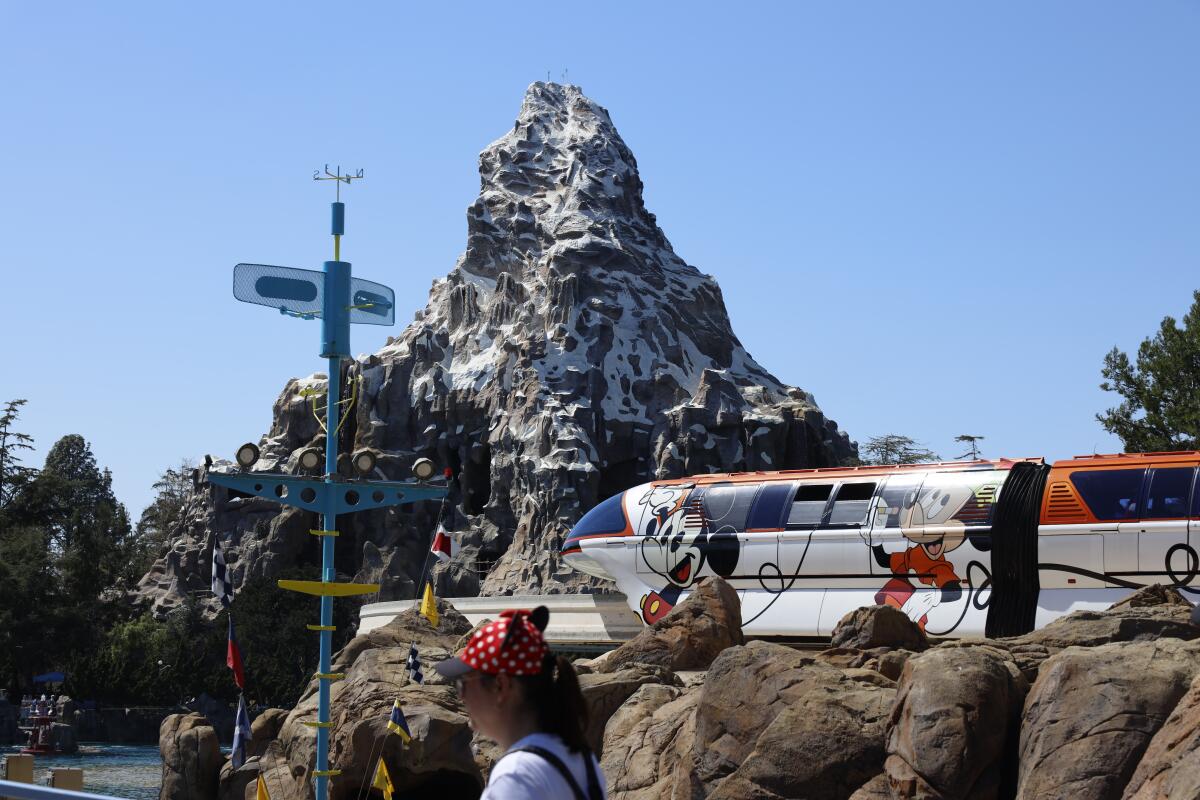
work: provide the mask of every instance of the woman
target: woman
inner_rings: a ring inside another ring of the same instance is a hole
[[[481,800],[559,800],[602,800],[606,796],[603,775],[585,740],[586,709],[574,670],[566,659],[551,653],[542,636],[550,613],[543,605],[531,611],[503,611],[500,619],[477,630],[459,656],[442,661],[436,668],[441,675],[453,680],[470,716],[473,729],[497,742],[505,751],[492,770]]]

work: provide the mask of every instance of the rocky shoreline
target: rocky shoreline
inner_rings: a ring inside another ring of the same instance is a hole
[[[1196,798],[1200,791],[1200,630],[1190,622],[1191,605],[1172,590],[1150,586],[1107,611],[1076,612],[1022,637],[931,642],[905,616],[888,607],[863,608],[844,617],[826,651],[802,651],[775,642],[743,640],[737,593],[720,579],[709,579],[665,618],[607,655],[576,663],[591,716],[589,730],[614,800],[662,798],[1058,798]],[[400,797],[477,797],[498,754],[493,744],[473,735],[454,691],[427,668],[425,686],[410,685],[403,662],[414,639],[427,666],[452,653],[472,628],[448,603],[439,602],[442,618],[436,629],[413,611],[353,640],[336,656],[334,669],[347,675],[334,689],[331,763],[343,773],[330,781],[332,800],[358,797],[382,752]],[[273,800],[309,798],[314,749],[315,682],[293,710],[271,709],[255,718],[248,762],[235,772],[221,756],[215,732],[199,714],[168,716],[159,734],[165,772],[160,800],[237,800],[252,796],[258,774],[263,774]],[[415,738],[408,746],[386,733],[386,715],[398,696]]]

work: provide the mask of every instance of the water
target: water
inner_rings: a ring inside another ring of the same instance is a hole
[[[34,779],[37,784],[48,785],[51,768],[74,767],[83,769],[83,790],[133,800],[157,800],[161,784],[162,764],[158,747],[154,745],[124,745],[86,742],[80,744],[79,751],[71,755],[35,756]],[[19,753],[20,746],[0,748],[5,755]]]

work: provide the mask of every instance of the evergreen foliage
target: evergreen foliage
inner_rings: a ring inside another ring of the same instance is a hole
[[[925,448],[910,437],[896,434],[888,434],[869,439],[860,449],[863,464],[874,465],[906,464],[939,461],[939,455]]]
[[[1096,416],[1104,428],[1121,439],[1126,452],[1190,450],[1200,448],[1200,289],[1193,294],[1193,303],[1183,319],[1182,328],[1169,316],[1163,319],[1156,334],[1140,343],[1134,363],[1125,353],[1114,347],[1104,358],[1102,389],[1118,393],[1124,398],[1120,404]]]

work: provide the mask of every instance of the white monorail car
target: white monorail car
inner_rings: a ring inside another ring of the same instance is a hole
[[[745,632],[757,635],[826,636],[847,612],[871,604],[891,604],[905,613],[932,636],[1017,635],[1074,610],[1104,608],[1150,582],[1171,584],[1188,593],[1198,589],[1200,523],[1199,452],[1083,456],[1048,466],[1039,459],[1007,460],[704,475],[638,485],[598,504],[579,521],[563,545],[562,555],[573,568],[614,581],[647,625],[664,616],[703,575],[721,575],[740,593]]]

